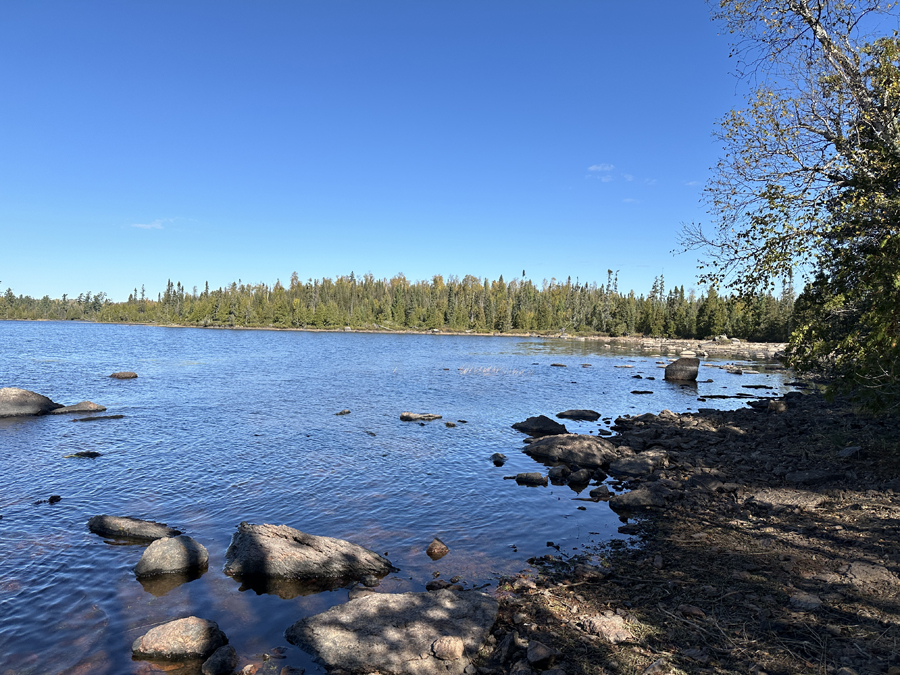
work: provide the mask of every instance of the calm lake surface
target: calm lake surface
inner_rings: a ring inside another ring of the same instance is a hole
[[[718,369],[701,368],[701,378],[716,381],[687,388],[664,382],[658,354],[615,352],[599,343],[525,338],[217,330],[67,323],[0,322],[0,387],[14,386],[36,391],[66,405],[89,399],[125,418],[73,424],[72,415],[0,420],[0,673],[151,673],[149,665],[131,660],[130,643],[156,624],[191,614],[216,621],[244,659],[286,646],[287,663],[322,672],[306,655],[286,643],[281,633],[296,620],[347,600],[347,588],[288,599],[244,589],[221,571],[232,532],[239,522],[286,524],[313,534],[344,538],[385,554],[400,571],[383,580],[380,591],[420,591],[437,570],[443,579],[458,575],[470,586],[492,583],[498,574],[524,570],[527,557],[546,554],[548,540],[568,551],[615,538],[622,521],[603,503],[579,501],[569,487],[526,488],[502,477],[546,468],[521,453],[523,435],[509,426],[530,416],[588,407],[611,419],[621,414],[740,407],[745,402],[726,398],[698,404],[698,396],[752,391],[741,385],[766,383],[775,394],[787,391],[783,374],[731,376]],[[87,519],[96,514],[127,515],[164,522],[195,538],[210,550],[209,570],[203,577],[173,588],[142,586],[131,572],[144,547],[110,543],[86,530]],[[444,419],[423,425],[399,421],[401,411],[440,413]],[[436,535],[450,547],[450,553],[435,563],[424,550]],[[565,421],[570,432],[588,433],[608,424]],[[119,382],[107,376],[119,370],[136,370],[139,379]],[[85,449],[103,453],[94,460],[62,457]],[[497,451],[509,456],[505,467],[495,467],[488,458]],[[34,503],[60,494],[59,504]],[[653,395],[631,395],[633,389],[653,390]],[[450,429],[442,422],[467,420]]]

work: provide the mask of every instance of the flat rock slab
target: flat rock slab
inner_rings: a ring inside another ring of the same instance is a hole
[[[861,561],[853,561],[842,566],[838,571],[843,577],[844,582],[861,590],[872,592],[879,590],[883,590],[896,592],[900,579],[885,567]]]
[[[107,408],[101,405],[88,401],[83,401],[70,406],[64,406],[51,411],[49,414],[64,414],[71,413],[94,412],[103,412],[107,410]]]
[[[663,449],[651,449],[639,454],[617,460],[609,464],[609,473],[616,475],[633,476],[640,476],[652,473],[657,468],[666,466],[668,461],[668,455]]]
[[[163,574],[170,574],[196,572],[208,566],[208,551],[203,545],[186,535],[160,538],[152,542],[145,550],[134,570],[136,576],[141,577]]]
[[[640,487],[632,491],[611,496],[609,500],[610,508],[615,511],[624,510],[629,510],[647,507],[662,507],[666,505],[666,497],[664,491],[644,487]]]
[[[531,443],[522,451],[530,456],[543,460],[557,461],[577,464],[582,467],[599,467],[606,466],[619,457],[616,447],[610,441],[587,434],[565,434],[545,437]]]
[[[768,508],[799,508],[805,510],[815,509],[827,500],[826,496],[808,491],[780,488],[765,488],[755,492],[750,496],[749,501]]]
[[[285,637],[289,642],[310,652],[329,670],[339,669],[351,673],[368,673],[376,671],[385,675],[461,675],[486,639],[498,613],[498,602],[489,596],[472,591],[462,592],[440,590],[426,593],[376,594],[356,599],[317,615],[300,620],[285,631]],[[450,658],[459,653],[457,642],[445,638],[458,638],[463,643],[462,656]],[[447,648],[451,643],[457,645],[455,649]]]
[[[106,536],[151,541],[165,537],[174,537],[180,535],[181,531],[169,527],[163,523],[128,517],[120,517],[105,515],[99,515],[91,518],[88,522],[88,528],[93,532],[102,536]]]
[[[33,416],[46,414],[63,407],[62,405],[54,402],[47,397],[28,390],[11,387],[6,388],[0,388],[0,418],[5,417]]]
[[[166,623],[154,628],[135,640],[132,646],[133,655],[140,659],[163,660],[205,659],[229,641],[215,622],[191,616]]]
[[[569,419],[579,421],[595,421],[600,418],[600,414],[597,412],[592,410],[572,409],[557,413],[556,418]]]
[[[544,415],[528,417],[526,420],[513,424],[512,428],[533,436],[544,436],[562,434],[568,433],[566,427]]]
[[[583,626],[585,632],[599,637],[612,644],[616,644],[637,640],[632,631],[627,627],[623,617],[616,615],[603,615],[601,616],[590,617],[584,621]]]
[[[371,575],[383,577],[394,569],[388,559],[371,550],[344,540],[308,534],[285,525],[257,524],[241,522],[226,552],[225,575],[242,577],[274,577],[290,579],[337,579],[358,580]]]
[[[408,412],[402,412],[400,416],[401,421],[429,421],[441,419],[442,415],[432,414],[424,414]]]

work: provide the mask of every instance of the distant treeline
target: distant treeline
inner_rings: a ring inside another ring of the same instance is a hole
[[[699,297],[691,289],[686,293],[683,286],[665,290],[663,276],[656,277],[649,295],[622,294],[617,289],[617,275],[609,270],[606,284],[546,281],[539,287],[528,280],[495,280],[435,276],[431,281],[410,282],[401,274],[389,279],[375,279],[371,274],[300,281],[295,271],[287,287],[276,281],[275,285],[234,283],[224,288],[188,291],[181,283],[168,282],[165,292],[152,299],[136,288],[125,302],[111,302],[104,293],[85,293],[59,299],[16,296],[10,288],[0,299],[0,319],[74,319],[119,323],[130,322],[230,327],[341,328],[434,329],[483,332],[557,332],[603,334],[611,336],[640,335],[693,339],[723,334],[755,341],[783,342],[789,338],[793,308],[793,290],[788,283],[779,297],[764,295],[749,300],[719,296],[714,288]]]

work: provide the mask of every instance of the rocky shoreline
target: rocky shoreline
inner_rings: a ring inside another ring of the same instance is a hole
[[[634,536],[629,545],[619,541],[568,555],[553,548],[518,575],[502,579],[500,615],[489,644],[478,657],[479,675],[540,673],[528,659],[528,644],[537,641],[559,655],[554,666],[569,675],[609,673],[769,673],[900,674],[900,548],[897,525],[900,511],[900,422],[895,418],[862,416],[845,401],[827,402],[817,393],[795,394],[777,402],[739,410],[638,416],[617,419],[615,444],[633,449],[637,458],[653,450],[667,457],[652,470],[612,485],[653,499],[612,504],[625,522],[619,531]]]

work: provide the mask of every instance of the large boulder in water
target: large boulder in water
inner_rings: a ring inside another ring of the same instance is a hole
[[[682,357],[665,367],[665,379],[677,381],[696,381],[700,362],[698,358]]]
[[[382,577],[393,570],[389,560],[373,551],[345,540],[308,534],[284,525],[261,524],[257,525],[241,522],[226,552],[225,574],[238,577],[275,577],[287,579],[334,579],[359,580],[369,576]]]
[[[470,663],[469,658],[479,652],[497,616],[499,603],[489,596],[472,591],[460,593],[449,590],[439,590],[435,592],[391,594],[377,593],[356,599],[299,621],[284,631],[287,641],[311,653],[329,671],[339,670],[350,673],[367,673],[375,671],[387,675],[462,675]]]
[[[531,436],[545,436],[569,433],[565,426],[543,415],[528,418],[524,421],[513,424],[512,428],[530,435]]]
[[[208,566],[208,551],[203,545],[186,535],[171,537],[166,537],[155,540],[146,548],[134,570],[136,576],[143,577],[164,574],[189,573],[201,570]]]
[[[63,406],[44,396],[31,391],[12,387],[7,388],[0,388],[0,418],[5,417],[33,416],[46,414]]]
[[[93,532],[102,536],[151,541],[165,537],[174,537],[180,535],[181,531],[168,527],[166,524],[129,517],[120,517],[104,515],[99,515],[91,518],[88,522],[88,528]]]
[[[602,467],[617,459],[619,454],[615,446],[607,440],[587,434],[563,434],[539,439],[527,445],[523,452],[537,459],[576,464],[582,467]]]
[[[192,616],[161,624],[135,640],[132,646],[133,655],[138,658],[145,659],[174,660],[205,659],[228,642],[227,638],[215,622]]]

